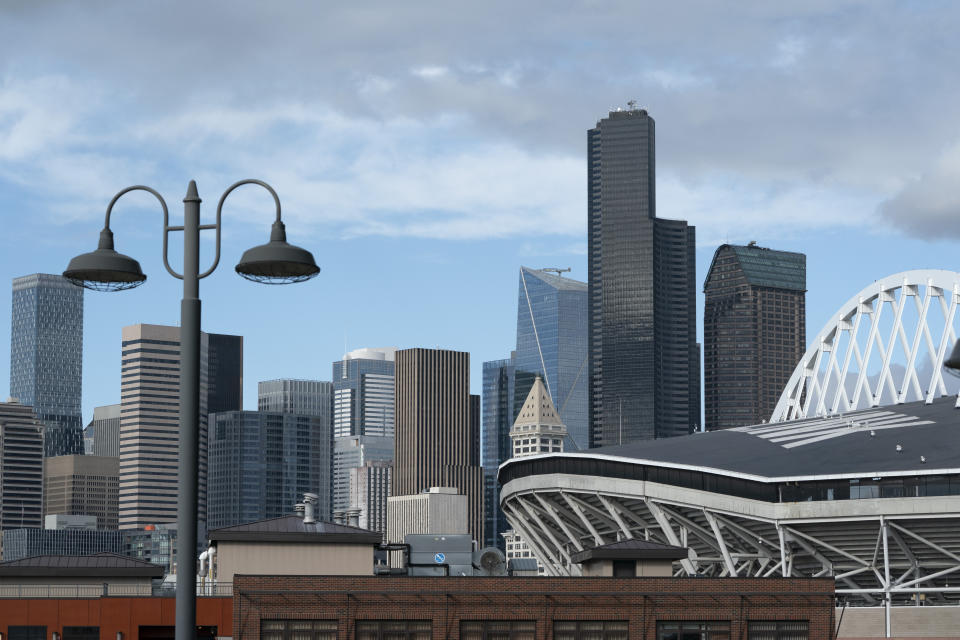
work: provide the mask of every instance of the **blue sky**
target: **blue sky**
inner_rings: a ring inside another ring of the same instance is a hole
[[[253,176],[270,182],[280,194],[290,241],[312,249],[323,272],[308,284],[269,288],[240,280],[231,269],[243,250],[267,239],[273,208],[267,192],[245,186],[226,201],[222,266],[201,284],[205,330],[245,335],[245,405],[256,406],[256,381],[278,377],[329,378],[331,363],[347,349],[369,346],[438,346],[471,352],[474,390],[479,393],[481,361],[507,356],[514,342],[518,267],[573,267],[572,277],[586,278],[586,130],[609,110],[635,98],[657,121],[658,215],[691,221],[698,231],[698,290],[717,244],[727,241],[801,251],[808,255],[808,335],[813,336],[841,303],[878,277],[913,268],[956,269],[960,236],[960,102],[955,31],[960,7],[951,3],[841,2],[646,3],[589,1],[550,3],[356,3],[346,7],[303,2],[118,3],[12,2],[0,9],[0,281],[37,271],[59,273],[73,255],[93,249],[109,198],[129,184],[148,184],[163,193],[176,219],[189,179],[197,179],[208,223],[221,193],[236,180]],[[119,401],[120,328],[137,322],[178,323],[180,284],[165,273],[161,261],[161,212],[149,195],[124,197],[113,215],[117,249],[139,259],[150,279],[137,291],[86,295],[84,417],[96,406]],[[9,336],[9,289],[0,298],[0,335]],[[0,340],[0,362],[9,362],[9,339]],[[0,387],[8,387],[8,367],[0,365]]]

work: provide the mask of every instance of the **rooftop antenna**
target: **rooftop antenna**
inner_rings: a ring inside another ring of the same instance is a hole
[[[629,110],[633,111],[637,109],[637,101],[633,99],[632,99],[627,102],[629,109]]]
[[[556,273],[560,277],[562,277],[562,273],[571,272],[571,268],[544,268],[540,271]]]

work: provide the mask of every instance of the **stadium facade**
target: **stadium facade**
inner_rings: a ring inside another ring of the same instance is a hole
[[[510,524],[524,537],[552,575],[575,575],[579,569],[570,559],[578,551],[624,539],[642,539],[689,547],[689,557],[675,565],[677,575],[835,577],[838,595],[855,605],[956,604],[960,598],[960,459],[960,411],[950,397],[772,424],[764,424],[574,453],[551,453],[506,461],[500,468],[501,505]]]

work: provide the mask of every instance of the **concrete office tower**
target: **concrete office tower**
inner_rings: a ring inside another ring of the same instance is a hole
[[[548,394],[557,408],[569,434],[568,449],[576,450],[589,448],[588,359],[588,284],[549,272],[521,267],[519,280],[517,334],[517,343],[514,362],[516,369],[541,375]]]
[[[214,529],[293,514],[294,505],[301,501],[304,493],[318,493],[317,518],[323,521],[330,518],[330,424],[327,416],[259,411],[230,411],[210,415],[208,467],[209,471],[207,527]]]
[[[705,303],[704,316],[704,365],[705,427],[709,430],[756,424],[769,419],[784,388],[806,348],[805,337],[805,254],[772,250],[751,243],[746,246],[722,245],[716,251],[704,284]]]
[[[91,443],[87,454],[97,456],[119,456],[119,440],[121,408],[121,404],[113,404],[94,408],[93,418],[85,430],[85,438],[89,438]]]
[[[43,511],[45,516],[58,515],[91,516],[96,517],[96,529],[118,529],[119,457],[105,457],[89,455],[69,455],[49,458],[45,461]]]
[[[684,221],[657,219],[655,207],[655,122],[644,109],[612,112],[588,132],[588,242],[591,447],[686,434],[700,423],[700,356],[696,340],[695,229]]]
[[[278,379],[258,382],[258,410],[268,412],[320,416],[325,416],[329,421],[331,414],[331,398],[332,390],[331,383],[317,380]]]
[[[392,496],[416,495],[431,487],[454,487],[468,498],[468,531],[476,541],[483,541],[483,478],[480,460],[479,397],[470,395],[469,353],[435,349],[414,348],[396,352],[396,438]]]
[[[407,534],[473,534],[470,526],[472,517],[469,511],[469,499],[457,487],[430,487],[415,495],[390,496],[387,503],[387,541],[403,543]],[[402,560],[399,553],[390,552],[390,566],[402,566]]]
[[[369,461],[393,461],[395,423],[394,410],[394,359],[396,347],[358,349],[345,354],[342,360],[333,363],[333,427],[334,437],[333,472],[333,508],[338,511],[350,508],[350,470],[364,466]],[[379,497],[384,503],[389,493]]]
[[[42,527],[44,443],[44,424],[38,419],[32,407],[12,402],[0,403],[0,530]]]
[[[178,460],[180,351],[178,327],[139,324],[122,328],[119,523],[121,529],[175,522],[176,517]],[[242,336],[201,333],[200,435],[198,519],[202,533],[206,522],[207,477],[207,416],[214,411],[240,410],[242,406]]]
[[[350,509],[359,511],[358,527],[365,529],[385,533],[387,526],[387,500],[390,496],[393,466],[391,462],[385,461],[367,461],[363,466],[351,468],[349,485],[350,495]]]
[[[22,404],[32,406],[45,427],[45,456],[83,454],[81,405],[83,322],[83,289],[74,285],[59,275],[35,274],[13,279],[10,366],[10,395]]]

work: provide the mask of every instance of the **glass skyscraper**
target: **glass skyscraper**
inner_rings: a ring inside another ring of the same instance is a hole
[[[318,520],[328,520],[330,516],[330,425],[328,417],[299,414],[259,411],[230,411],[210,415],[207,515],[208,530],[292,514],[306,492],[319,494],[320,500],[317,509]]]
[[[342,360],[333,363],[333,432],[334,440],[332,470],[332,501],[334,510],[350,509],[350,469],[363,467],[367,462],[380,461],[393,462],[395,422],[394,413],[394,376],[396,347],[358,349],[345,354]]]
[[[494,546],[502,548],[504,543],[501,534],[510,528],[499,505],[499,487],[497,481],[497,473],[499,465],[510,457],[511,447],[509,432],[515,418],[514,403],[515,369],[512,358],[484,362],[482,366],[483,379],[482,386],[482,431],[481,458],[484,471],[484,536],[483,546]]]
[[[74,285],[59,275],[34,274],[13,279],[10,366],[10,395],[22,404],[32,406],[45,427],[44,456],[83,454],[83,431],[81,412],[83,319],[83,289]]]
[[[601,446],[690,433],[700,422],[700,356],[696,340],[695,229],[684,221],[657,218],[655,207],[655,122],[642,108],[611,112],[588,132],[588,247],[591,446]]]
[[[565,450],[572,451],[589,448],[588,364],[588,284],[548,272],[521,267],[519,279],[517,329],[517,344],[513,362],[517,370],[541,375],[548,392],[569,432]],[[519,398],[521,405],[526,396]]]

